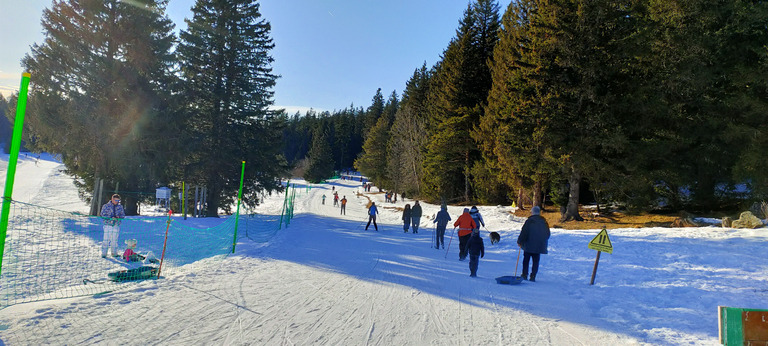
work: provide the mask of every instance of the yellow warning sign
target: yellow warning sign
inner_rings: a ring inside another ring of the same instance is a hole
[[[612,253],[613,248],[606,229],[604,227],[597,236],[592,239],[588,245],[588,248],[604,252]]]

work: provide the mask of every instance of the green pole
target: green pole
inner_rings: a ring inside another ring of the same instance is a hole
[[[23,72],[22,77],[21,84],[17,104],[17,108],[8,164],[7,174],[0,218],[0,273],[2,269],[2,261],[4,254],[4,250],[8,224],[8,219],[10,211],[11,201],[17,163],[21,142],[22,132],[26,107],[28,88],[31,76],[29,72]]]
[[[283,221],[283,219],[286,213],[287,209],[288,196],[290,191],[290,180],[288,180],[286,186],[283,208],[281,215],[279,227],[278,229],[281,229]]]
[[[234,234],[232,252],[233,254],[235,251],[235,246],[237,237],[237,233],[239,222],[240,214],[239,216],[239,211],[241,202],[243,186],[245,167],[245,161],[242,161],[241,176],[239,188],[237,207],[236,214],[236,218]]]

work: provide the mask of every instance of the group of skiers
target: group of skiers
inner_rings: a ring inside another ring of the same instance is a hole
[[[335,187],[333,187],[334,192],[333,193],[333,206],[335,207],[340,205],[340,213],[341,215],[345,215],[346,206],[347,202],[346,196],[343,196],[343,198],[339,199],[338,191],[335,191]],[[324,193],[322,196],[322,202],[323,206],[325,204],[326,196]]]
[[[541,254],[546,254],[550,232],[547,222],[540,214],[541,208],[536,206],[531,209],[531,215],[524,224],[517,240],[517,244],[524,251],[522,278],[534,282],[538,271]],[[485,227],[485,223],[481,214],[476,206],[464,209],[462,215],[454,222],[454,228],[458,227],[459,245],[459,260],[463,261],[469,256],[470,277],[476,277],[479,264],[479,259],[484,257],[484,241],[479,232],[480,226]],[[404,233],[408,233],[410,226],[413,233],[418,233],[419,224],[423,209],[417,200],[412,208],[409,203],[405,205],[402,216]],[[447,225],[451,218],[447,210],[446,205],[442,205],[440,210],[436,215],[433,221],[436,226],[435,249],[445,249],[444,238]],[[368,208],[368,222],[365,228],[367,230],[372,221],[377,232],[376,217],[378,210],[373,201]],[[531,259],[533,263],[529,275],[529,266]]]
[[[385,193],[385,200],[386,202],[395,203],[397,202],[397,193],[393,192],[390,191],[390,192]],[[404,196],[401,196],[403,201],[405,199]]]

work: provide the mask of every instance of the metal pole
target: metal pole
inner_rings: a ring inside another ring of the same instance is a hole
[[[185,182],[182,182],[182,199],[181,204],[182,202],[182,207],[183,219],[186,220],[187,218],[187,213],[186,206],[185,204],[187,195],[186,192],[185,186]]]
[[[195,208],[194,216],[195,218],[199,217],[199,207],[198,203],[199,199],[199,187],[197,184],[195,187],[194,210]]]
[[[28,90],[31,74],[25,71],[22,75],[21,84],[17,104],[17,110],[14,122],[14,128],[12,138],[4,193],[0,218],[0,273],[2,269],[2,262],[8,225],[8,219],[10,211],[13,188],[18,157],[20,149],[26,106]]]
[[[600,258],[601,252],[602,251],[597,251],[597,254],[591,278],[590,285],[593,285],[595,280],[597,268],[598,268],[598,263]]]

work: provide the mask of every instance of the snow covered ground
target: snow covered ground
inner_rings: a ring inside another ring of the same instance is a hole
[[[537,282],[514,285],[497,285],[495,277],[514,274],[518,251],[515,241],[524,220],[511,216],[507,207],[479,206],[488,230],[501,233],[501,242],[492,246],[484,231],[486,255],[480,262],[478,278],[469,278],[468,262],[458,261],[457,235],[453,234],[449,251],[432,249],[432,217],[439,207],[425,204],[420,233],[403,233],[398,208],[413,200],[385,203],[382,193],[362,193],[358,182],[336,180],[313,188],[297,198],[295,220],[264,243],[240,236],[236,253],[223,260],[201,260],[166,278],[127,285],[125,289],[99,295],[22,304],[0,310],[0,344],[98,344],[353,345],[578,345],[659,344],[718,345],[717,305],[768,309],[768,229],[739,230],[714,227],[692,228],[640,228],[608,230],[615,251],[601,256],[595,285],[589,285],[596,252],[586,247],[599,230],[552,230],[548,255],[543,255]],[[60,164],[45,155],[40,160],[22,155],[13,198],[70,211],[88,211]],[[368,198],[380,205],[379,231],[364,231]],[[332,188],[348,198],[347,215],[341,215],[330,199],[322,206],[320,195],[332,196]],[[276,194],[256,209],[262,214],[278,214],[284,197]],[[213,227],[224,219],[196,219],[201,227]],[[454,221],[464,206],[450,206],[449,211]]]

